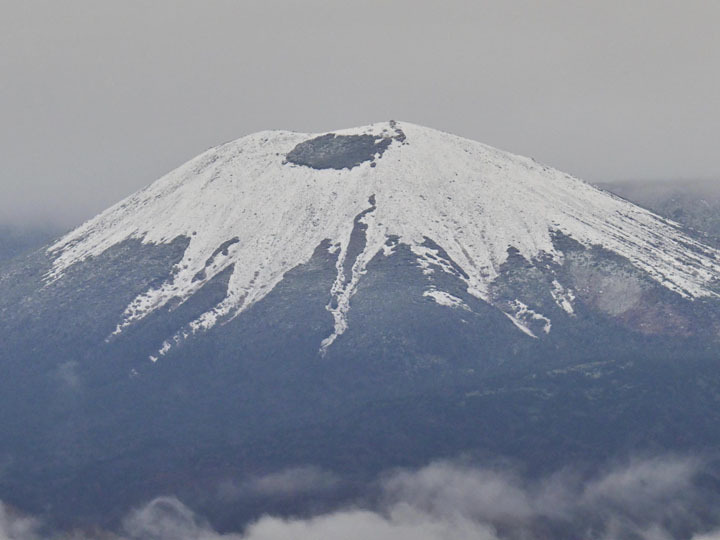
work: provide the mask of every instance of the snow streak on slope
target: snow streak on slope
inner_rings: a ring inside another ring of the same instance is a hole
[[[511,246],[529,261],[543,253],[562,260],[552,242],[553,231],[558,231],[585,245],[600,245],[624,257],[666,287],[688,298],[714,295],[707,285],[720,274],[720,253],[689,238],[676,225],[630,203],[534,161],[455,136],[406,123],[382,124],[336,132],[340,135],[383,135],[386,151],[374,162],[365,161],[350,169],[318,169],[286,162],[286,155],[299,144],[316,136],[289,132],[260,132],[209,150],[70,233],[49,249],[56,258],[47,280],[61,279],[65,270],[77,262],[98,254],[131,237],[147,243],[168,243],[179,236],[190,238],[189,245],[171,280],[140,295],[127,308],[117,333],[174,299],[186,300],[217,274],[232,266],[226,298],[175,336],[175,340],[234,317],[269,293],[290,269],[308,261],[323,240],[329,239],[338,253],[338,275],[330,293],[334,297],[329,307],[335,321],[335,332],[323,344],[324,349],[345,330],[351,299],[371,259],[378,253],[392,253],[392,237],[409,246],[425,269],[449,270],[451,264],[436,257],[425,239],[439,245],[463,272],[469,294],[488,301],[488,290]],[[366,244],[353,261],[345,261],[356,218],[362,214]],[[562,308],[572,314],[571,298],[558,282],[554,291]]]

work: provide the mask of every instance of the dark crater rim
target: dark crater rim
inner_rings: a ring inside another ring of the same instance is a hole
[[[339,170],[345,169],[349,170],[366,162],[370,162],[371,166],[375,166],[375,160],[380,158],[395,140],[404,143],[406,138],[404,133],[396,127],[393,133],[384,132],[378,135],[367,134],[339,135],[335,133],[328,133],[300,142],[286,155],[285,163],[308,167],[318,170],[332,169]]]

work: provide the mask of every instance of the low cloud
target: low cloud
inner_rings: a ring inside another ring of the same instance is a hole
[[[218,489],[218,494],[223,501],[239,501],[243,499],[260,497],[265,498],[288,498],[306,495],[312,495],[331,492],[341,484],[340,479],[335,473],[313,466],[288,468],[282,471],[261,476],[257,476],[241,481],[235,481],[231,480],[221,483]]]
[[[11,508],[0,502],[0,540],[40,540],[40,522],[33,518],[21,515]]]
[[[702,487],[701,479],[706,473],[703,461],[691,458],[664,457],[651,459],[635,460],[588,475],[576,470],[567,469],[539,479],[529,479],[509,468],[485,468],[457,462],[437,462],[418,470],[403,470],[390,473],[380,481],[380,498],[372,507],[347,508],[306,519],[297,519],[266,516],[249,525],[243,533],[219,534],[206,525],[198,526],[195,516],[175,499],[177,520],[188,525],[174,529],[157,525],[165,522],[168,502],[158,499],[135,515],[130,538],[161,540],[277,540],[291,538],[298,540],[364,539],[423,540],[526,540],[560,538],[663,540],[682,537],[697,540],[720,540],[707,532],[720,523],[720,495]],[[297,480],[305,475],[295,471],[267,477],[255,485],[271,487],[276,493],[285,478],[288,490],[298,487]],[[185,536],[177,536],[183,530],[191,532]]]
[[[116,539],[129,540],[360,540],[535,540],[565,538],[584,538],[590,540],[661,540],[679,538],[698,540],[720,540],[720,511],[720,495],[713,487],[716,483],[701,459],[665,457],[632,461],[591,474],[578,470],[565,469],[539,479],[530,479],[507,467],[486,468],[460,462],[436,462],[418,470],[401,470],[386,474],[379,481],[379,495],[374,502],[338,510],[308,518],[265,516],[250,524],[243,532],[220,533],[175,497],[160,497],[128,514]],[[312,468],[300,468],[253,479],[242,484],[248,489],[268,495],[302,495],[303,491],[323,485],[334,486],[339,480],[331,474]],[[0,513],[0,540],[37,540],[37,521],[16,516],[10,520]]]
[[[698,485],[698,480],[703,473],[703,462],[696,459],[667,457],[634,461],[588,476],[572,470],[564,470],[538,480],[528,480],[508,469],[486,469],[446,462],[433,464],[418,471],[398,473],[385,482],[385,506],[392,509],[407,506],[425,515],[447,522],[462,519],[494,530],[497,538],[551,538],[563,534],[575,537],[606,539],[623,538],[653,539],[672,538],[718,522],[720,511],[716,510],[720,498],[717,493],[707,492]]]
[[[78,361],[68,361],[58,365],[55,373],[56,377],[61,384],[62,389],[72,391],[78,390],[82,383],[80,375],[78,373],[79,365]]]
[[[132,512],[124,521],[124,532],[133,539],[152,540],[191,540],[207,540],[223,537],[213,532],[209,524],[174,497],[158,497],[147,505]]]

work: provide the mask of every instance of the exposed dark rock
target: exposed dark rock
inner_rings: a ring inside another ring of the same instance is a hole
[[[366,244],[366,235],[367,225],[363,222],[363,218],[367,215],[373,212],[376,208],[375,196],[373,194],[368,201],[370,207],[356,216],[354,221],[354,225],[348,245],[343,267],[345,283],[348,283],[352,277],[352,267],[355,261],[365,248]]]
[[[212,265],[216,257],[221,254],[224,256],[228,256],[228,248],[234,244],[239,243],[239,237],[235,237],[231,239],[224,242],[212,253],[210,257],[206,260],[204,268],[198,272],[194,275],[192,281],[195,282],[203,280],[206,278],[206,269],[211,265]]]
[[[393,139],[389,137],[374,136],[366,134],[362,135],[338,135],[330,133],[298,144],[286,157],[287,162],[318,169],[351,169],[365,162],[371,162],[377,157],[381,156],[390,145]]]

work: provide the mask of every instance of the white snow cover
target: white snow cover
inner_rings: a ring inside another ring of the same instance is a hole
[[[318,170],[285,162],[285,157],[296,145],[317,135],[280,131],[261,132],[212,148],[69,233],[49,249],[55,260],[47,281],[58,280],[71,265],[102,252],[131,237],[146,243],[168,243],[179,236],[190,238],[189,245],[171,280],[138,296],[127,308],[117,333],[175,298],[185,301],[218,273],[234,264],[226,298],[164,344],[161,354],[181,338],[234,317],[268,294],[290,269],[308,261],[319,244],[328,238],[339,254],[336,283],[331,287],[337,307],[328,307],[335,319],[335,332],[321,345],[325,350],[347,327],[346,315],[354,293],[369,261],[378,253],[391,254],[390,235],[396,235],[413,250],[425,270],[451,271],[450,265],[434,256],[434,250],[422,245],[426,237],[437,243],[466,274],[467,292],[488,301],[488,290],[512,245],[529,261],[543,252],[561,261],[562,255],[552,246],[551,231],[560,231],[585,245],[598,244],[624,257],[666,287],[688,298],[713,295],[707,284],[720,275],[720,253],[686,236],[678,225],[568,175],[526,158],[446,133],[402,122],[396,125],[385,123],[335,132],[340,135],[369,134],[393,136],[395,127],[402,129],[407,141],[394,140],[373,168],[368,161],[349,170]],[[364,215],[368,243],[353,263],[349,281],[344,280],[343,265],[355,217],[370,207],[369,198],[375,196],[376,209]],[[572,314],[572,295],[559,283],[553,285],[557,302]],[[236,237],[240,240],[227,248],[227,255],[218,254],[206,269],[206,262],[221,244]],[[204,268],[204,278],[192,280]]]
[[[461,308],[468,311],[472,310],[460,299],[446,292],[432,288],[423,292],[423,296],[432,298],[437,304],[453,308]]]
[[[550,319],[545,316],[530,309],[528,305],[517,299],[509,303],[512,310],[512,314],[505,312],[506,316],[519,328],[525,333],[534,338],[538,338],[535,334],[529,327],[535,320],[543,323],[543,331],[549,335],[552,325]]]
[[[572,290],[566,290],[557,280],[553,280],[551,294],[557,305],[560,307],[570,315],[575,315],[572,303],[575,298],[575,296]]]

